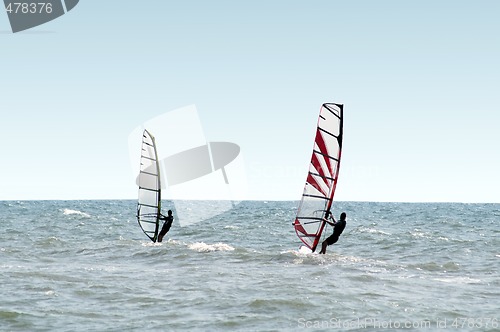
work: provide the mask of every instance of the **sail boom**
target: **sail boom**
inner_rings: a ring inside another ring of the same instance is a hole
[[[305,225],[317,223],[321,222],[323,220],[313,220],[315,221],[302,222],[303,225]],[[299,219],[302,220],[304,220],[304,218]]]
[[[155,221],[150,221],[144,220],[141,222],[154,224],[157,222]],[[152,231],[146,231],[149,232],[154,232]]]

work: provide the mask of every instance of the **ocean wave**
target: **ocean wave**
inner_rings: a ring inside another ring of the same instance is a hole
[[[344,255],[331,251],[324,254],[319,254],[319,252],[311,252],[311,250],[303,246],[296,250],[285,250],[280,253],[285,257],[285,261],[287,256],[292,258],[291,263],[294,265],[320,265],[341,264],[345,266],[347,265],[368,263],[369,260],[359,257]]]
[[[141,243],[140,243],[142,247],[155,247],[162,246],[163,244],[158,242],[146,241],[141,241]]]
[[[0,313],[0,318],[3,320],[15,320],[24,314],[14,311],[7,311],[1,310]]]
[[[448,262],[444,264],[440,264],[436,262],[426,262],[424,263],[412,264],[408,265],[408,268],[415,269],[420,271],[435,272],[455,272],[460,270],[460,265],[454,262]]]
[[[410,232],[410,235],[415,238],[431,239],[432,237],[431,233],[419,231],[420,230],[415,230],[414,232]]]
[[[240,229],[240,227],[233,225],[228,225],[223,227],[225,228],[223,229],[227,229],[236,230]]]
[[[443,277],[441,278],[434,278],[433,280],[447,283],[460,284],[477,284],[482,282],[480,281],[482,280],[468,277]]]
[[[227,244],[219,242],[220,243],[211,244],[207,244],[203,242],[195,242],[197,243],[188,244],[188,248],[199,252],[204,252],[225,251],[231,251],[235,250],[235,248]]]
[[[393,235],[390,233],[379,230],[371,228],[364,227],[360,227],[359,230],[360,232],[365,233],[377,234],[388,235]]]
[[[81,216],[86,218],[90,218],[91,216],[88,214],[84,212],[76,210],[69,209],[65,208],[63,211],[63,214],[66,215],[76,215]]]

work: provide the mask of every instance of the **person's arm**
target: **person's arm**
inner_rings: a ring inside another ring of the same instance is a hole
[[[333,226],[334,226],[338,223],[337,222],[331,213],[330,214],[330,218],[333,222],[329,224]]]
[[[334,220],[332,221],[334,222],[330,222],[327,218],[324,218],[325,222],[326,222],[333,227],[334,225],[335,227],[336,222],[334,218],[333,218],[331,214],[330,215],[330,219]]]

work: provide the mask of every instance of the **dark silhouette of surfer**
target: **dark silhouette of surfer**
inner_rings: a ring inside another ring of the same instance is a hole
[[[163,238],[167,233],[170,229],[174,219],[172,215],[172,211],[170,210],[168,210],[168,216],[161,215],[159,219],[164,221],[163,227],[162,228],[159,234],[158,238],[158,242],[162,242]]]
[[[346,213],[344,212],[341,213],[339,221],[335,221],[330,211],[327,211],[323,220],[333,227],[334,227],[332,235],[331,235],[324,241],[323,241],[321,250],[319,254],[326,254],[326,250],[327,246],[332,245],[338,241],[339,237],[342,233],[344,230],[346,226]],[[328,221],[328,216],[332,220],[334,221],[332,222]]]

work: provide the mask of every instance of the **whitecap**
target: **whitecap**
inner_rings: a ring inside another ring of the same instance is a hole
[[[299,250],[288,249],[286,250],[281,251],[280,254],[285,255],[287,254],[291,254],[297,256],[301,254],[300,251],[300,247]]]
[[[168,240],[164,240],[163,242],[157,242],[147,241],[143,240],[140,242],[141,246],[146,247],[155,247],[162,246],[165,244],[169,244],[178,245],[183,243],[179,241],[172,239],[169,238]]]
[[[413,237],[418,238],[431,238],[431,236],[427,233],[421,232],[416,230],[416,231],[410,233]]]
[[[158,242],[147,241],[145,242],[141,242],[141,246],[146,247],[151,247],[162,246],[162,243]]]
[[[205,252],[224,251],[230,251],[234,250],[234,247],[224,243],[207,244],[203,242],[197,242],[195,243],[187,245],[189,249],[194,250],[200,252]]]
[[[69,209],[65,208],[63,211],[63,214],[66,215],[78,215],[83,217],[90,218],[90,215],[86,213],[76,210]]]
[[[373,234],[391,235],[393,234],[379,230],[371,228],[361,227],[360,230],[360,232],[365,232]]]
[[[301,246],[298,251],[299,253],[304,254],[313,254],[312,250],[309,248],[305,246]]]
[[[239,229],[239,227],[234,225],[228,225],[223,227],[225,228],[223,229],[230,229],[235,230]]]
[[[169,238],[166,242],[170,244],[179,245],[183,243],[177,240],[171,239]]]
[[[287,254],[291,254],[297,257],[304,258],[304,257],[321,256],[317,253],[319,252],[312,252],[312,250],[305,246],[301,246],[297,249],[287,249],[280,252],[280,254],[284,254],[283,255]]]
[[[476,284],[481,282],[481,280],[468,277],[443,277],[441,278],[434,278],[434,280],[447,283],[462,284]]]

